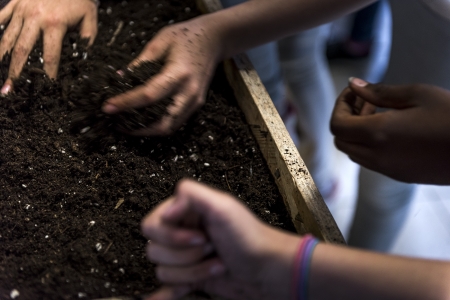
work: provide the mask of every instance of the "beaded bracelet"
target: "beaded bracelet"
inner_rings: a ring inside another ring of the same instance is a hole
[[[299,249],[295,258],[293,280],[292,285],[293,289],[292,293],[293,297],[293,300],[308,300],[308,289],[309,273],[311,262],[312,254],[316,246],[319,242],[319,240],[315,238],[310,234],[308,234],[303,237],[299,246]]]

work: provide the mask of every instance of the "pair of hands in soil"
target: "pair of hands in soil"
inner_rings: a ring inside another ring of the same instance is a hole
[[[355,162],[399,180],[429,183],[450,184],[450,169],[448,156],[444,155],[450,144],[448,116],[450,112],[450,92],[431,86],[418,85],[396,86],[369,85],[365,87],[352,83],[338,98],[331,124],[337,147],[348,154]],[[207,89],[218,62],[233,51],[228,48],[229,37],[214,22],[214,17],[204,16],[163,28],[146,46],[137,59],[130,63],[130,67],[136,66],[140,61],[161,60],[166,62],[160,73],[140,87],[106,101],[103,110],[107,113],[117,113],[127,109],[147,106],[167,97],[174,98],[174,104],[169,107],[169,114],[156,124],[134,133],[138,135],[168,135],[177,130],[204,102]],[[97,32],[97,6],[92,0],[12,0],[0,13],[0,24],[8,24],[0,44],[0,57],[12,50],[12,58],[8,80],[0,91],[5,94],[12,89],[12,79],[17,78],[42,30],[44,42],[44,69],[52,79],[57,75],[62,39],[68,29],[79,26],[81,37],[89,37],[92,44]],[[376,112],[374,107],[392,108],[388,111]]]

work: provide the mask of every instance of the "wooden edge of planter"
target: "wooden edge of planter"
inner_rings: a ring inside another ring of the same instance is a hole
[[[326,242],[341,244],[346,243],[336,223],[312,179],[302,159],[272,101],[250,61],[244,53],[225,61],[224,66],[228,80],[233,89],[240,107],[243,111],[271,171],[298,233],[302,234],[308,232],[313,234]],[[197,0],[198,6],[203,12],[213,12],[223,8],[218,0]]]

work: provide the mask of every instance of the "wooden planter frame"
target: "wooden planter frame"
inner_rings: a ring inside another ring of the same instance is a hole
[[[309,232],[326,242],[341,244],[346,243],[335,221],[313,181],[302,159],[272,101],[246,54],[240,54],[224,62],[226,75],[240,106],[244,113],[274,178],[298,233],[302,234]],[[210,13],[223,8],[219,0],[197,0],[197,5],[203,13]]]

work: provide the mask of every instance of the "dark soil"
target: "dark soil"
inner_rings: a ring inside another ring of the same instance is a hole
[[[143,128],[147,127],[160,120],[164,116],[168,114],[167,107],[174,101],[169,98],[160,101],[151,106],[136,109],[132,109],[118,114],[110,115],[104,114],[101,109],[103,102],[112,97],[123,93],[143,84],[150,78],[156,74],[161,70],[162,64],[155,62],[143,62],[138,67],[133,69],[125,68],[120,75],[112,68],[102,63],[98,62],[98,67],[89,76],[85,75],[80,87],[74,87],[73,92],[69,94],[69,102],[73,103],[75,107],[72,117],[72,132],[81,133],[81,139],[86,150],[92,150],[96,149],[101,150],[115,142],[123,133],[128,133]]]
[[[139,230],[140,219],[158,203],[172,194],[176,182],[183,177],[191,177],[231,193],[238,197],[265,221],[273,225],[292,230],[292,226],[274,181],[220,68],[214,79],[204,107],[183,127],[173,136],[164,138],[133,138],[125,136],[122,131],[140,127],[158,119],[164,111],[130,112],[127,116],[107,118],[99,113],[99,104],[112,94],[120,92],[125,85],[115,74],[115,70],[122,68],[138,54],[149,39],[163,26],[193,17],[198,14],[193,1],[178,0],[136,1],[107,5],[103,0],[99,15],[99,34],[95,45],[87,51],[83,50],[76,36],[69,36],[65,39],[59,76],[56,81],[49,81],[41,70],[40,58],[42,51],[39,45],[33,52],[23,74],[16,84],[14,94],[0,100],[0,299],[10,299],[11,291],[16,290],[21,294],[15,299],[87,299],[116,296],[137,296],[151,292],[159,285],[154,275],[152,264],[146,260],[144,251],[146,242]],[[102,87],[108,79],[111,89],[87,97],[79,96]],[[107,46],[120,20],[125,26],[112,45]],[[0,69],[2,81],[6,78],[8,62],[4,61]],[[124,80],[131,80],[133,85],[140,83],[143,76],[133,78],[129,73]],[[98,133],[107,137],[97,144],[93,138]],[[149,112],[150,118],[140,118]]]

